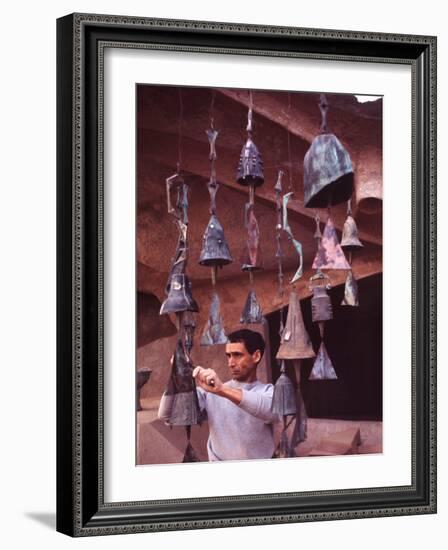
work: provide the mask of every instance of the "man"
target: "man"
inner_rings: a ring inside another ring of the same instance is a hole
[[[215,371],[198,366],[192,371],[198,386],[197,391],[201,410],[206,413],[209,425],[209,435],[207,448],[210,461],[271,458],[275,449],[272,423],[280,419],[271,410],[273,391],[273,384],[264,384],[257,380],[257,368],[265,349],[264,339],[259,333],[246,329],[242,329],[229,334],[226,346],[226,354],[232,380],[223,383]]]

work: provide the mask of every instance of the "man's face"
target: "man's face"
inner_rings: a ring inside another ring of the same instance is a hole
[[[226,354],[228,361],[228,365],[233,379],[242,382],[251,382],[256,380],[256,372],[257,364],[260,360],[261,354],[259,350],[257,350],[252,354],[249,353],[246,348],[244,343],[240,342],[230,343],[226,344]]]

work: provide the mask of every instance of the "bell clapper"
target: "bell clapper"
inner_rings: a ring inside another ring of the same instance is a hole
[[[320,322],[318,323],[320,335],[322,340],[323,340],[324,336],[324,330],[325,324],[324,322]]]
[[[349,260],[348,260],[350,265],[352,265],[352,252],[350,249],[349,254]]]
[[[216,285],[217,271],[217,267],[216,265],[212,265],[211,268],[211,275],[212,285],[214,289]]]
[[[252,270],[249,270],[249,276],[250,286],[253,287],[254,283],[254,278]]]

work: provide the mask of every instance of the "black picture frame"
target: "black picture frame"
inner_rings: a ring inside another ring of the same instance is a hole
[[[57,327],[57,531],[73,536],[82,536],[324,520],[435,513],[436,509],[436,37],[236,24],[88,14],[72,14],[57,20]],[[104,503],[102,474],[103,370],[103,191],[101,178],[103,145],[101,108],[103,75],[101,61],[105,43],[137,49],[141,44],[174,50],[242,53],[368,62],[409,64],[412,69],[412,228],[412,333],[412,485],[406,486],[300,493],[249,495],[157,501]]]

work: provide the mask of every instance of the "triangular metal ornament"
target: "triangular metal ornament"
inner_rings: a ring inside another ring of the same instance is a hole
[[[325,346],[324,342],[322,340],[317,356],[310,374],[308,380],[332,380],[337,379],[337,376]]]
[[[281,341],[279,349],[276,356],[277,359],[297,359],[314,358],[315,354],[311,342],[310,338],[306,330],[303,319],[299,297],[295,291],[290,292],[288,314],[285,327],[281,335]]]
[[[242,324],[257,324],[263,322],[263,314],[255,292],[256,291],[251,290],[247,297],[246,302],[241,315],[240,322]]]
[[[358,291],[358,287],[357,282],[351,270],[347,275],[346,283],[345,284],[344,297],[341,303],[342,306],[350,306],[357,307],[359,306]]]
[[[200,345],[204,346],[220,344],[225,344],[228,340],[224,330],[220,313],[220,301],[217,293],[215,291],[212,296],[208,320],[205,327],[200,340]]]
[[[319,247],[313,262],[312,269],[338,269],[349,270],[351,267],[346,258],[339,242],[334,224],[331,218],[329,217],[325,227],[323,235],[320,241]]]

